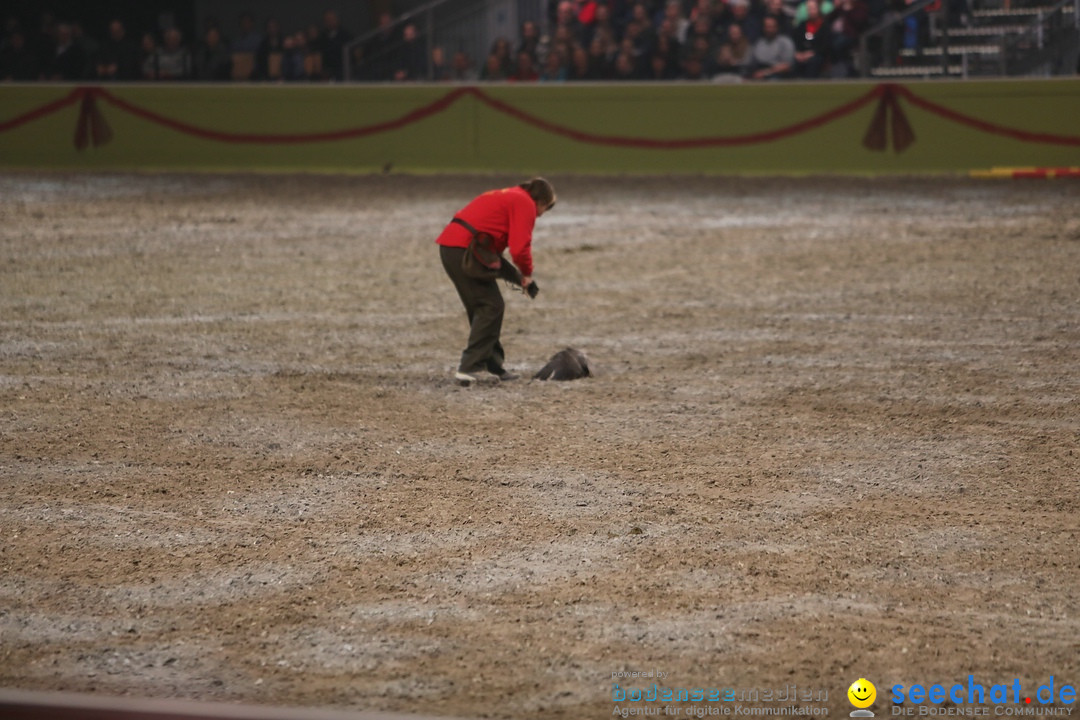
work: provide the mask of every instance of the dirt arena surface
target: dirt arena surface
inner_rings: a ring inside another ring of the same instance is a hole
[[[467,332],[463,313],[432,241],[453,212],[477,193],[524,177],[89,175],[0,173],[0,687],[500,718],[602,718],[614,716],[613,685],[645,687],[656,678],[613,679],[613,673],[661,671],[664,686],[825,691],[831,717],[848,716],[847,686],[862,676],[878,684],[877,716],[889,715],[889,686],[957,682],[1080,685],[1080,183],[902,179],[554,178],[560,204],[536,225],[537,301],[509,292],[504,338],[510,367],[529,374],[568,344],[589,354],[597,376],[574,383],[528,382],[460,388],[450,379]]]

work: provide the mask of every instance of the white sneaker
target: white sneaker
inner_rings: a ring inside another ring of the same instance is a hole
[[[477,377],[468,373],[457,371],[454,376],[461,386],[466,387],[470,386],[476,382],[477,382]]]

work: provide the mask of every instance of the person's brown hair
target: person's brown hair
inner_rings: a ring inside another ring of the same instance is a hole
[[[553,187],[550,182],[541,177],[536,177],[527,182],[520,184],[519,187],[526,191],[537,204],[542,209],[553,207],[556,201],[556,195]]]

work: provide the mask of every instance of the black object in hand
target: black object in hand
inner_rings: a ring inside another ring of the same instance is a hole
[[[536,282],[532,281],[525,289],[525,291],[529,296],[531,298],[535,298],[539,292],[539,288]]]

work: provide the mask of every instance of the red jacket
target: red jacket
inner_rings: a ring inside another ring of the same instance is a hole
[[[511,259],[524,276],[530,276],[534,273],[531,251],[532,234],[537,214],[535,202],[527,192],[519,187],[515,186],[509,188],[494,190],[481,194],[455,215],[470,224],[478,231],[491,235],[495,239],[493,250],[500,253],[509,248]],[[472,237],[466,228],[451,221],[436,240],[438,244],[449,247],[467,248]]]

